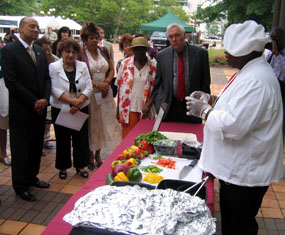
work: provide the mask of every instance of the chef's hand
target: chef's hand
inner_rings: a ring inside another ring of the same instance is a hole
[[[211,109],[211,106],[206,102],[193,98],[189,96],[188,96],[184,99],[186,99],[186,107],[189,111],[185,113],[189,116],[191,115],[197,117],[202,118],[202,111],[208,108]]]
[[[210,94],[206,93],[202,91],[195,91],[191,93],[190,96],[191,97],[201,101],[203,101],[207,103],[208,103],[208,102],[210,98]]]

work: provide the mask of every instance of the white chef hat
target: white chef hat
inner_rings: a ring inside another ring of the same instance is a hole
[[[247,55],[254,51],[262,52],[264,49],[266,44],[271,41],[270,37],[266,34],[263,26],[251,20],[248,20],[243,23],[235,24],[230,25],[225,31],[224,42],[224,47],[227,52],[233,56],[238,57]]]

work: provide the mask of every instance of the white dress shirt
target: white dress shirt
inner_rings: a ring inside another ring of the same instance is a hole
[[[61,59],[49,65],[49,71],[52,85],[50,102],[52,107],[61,109],[62,105],[66,103],[58,99],[64,94],[70,95],[69,86],[70,88],[70,83],[67,77],[63,67],[63,61],[61,57]],[[83,94],[89,98],[91,95],[93,90],[90,75],[86,63],[80,61],[76,61],[76,69],[75,82],[77,90],[77,97]],[[89,103],[89,99],[87,99],[80,108],[86,107]]]
[[[279,85],[269,64],[265,61],[264,57],[259,57],[249,62],[239,71],[237,76],[231,85],[222,93],[213,110],[209,115],[204,128],[204,142],[199,165],[205,172],[209,172],[218,178],[233,184],[243,186],[266,186],[273,182],[278,182],[282,175],[283,167],[282,161],[283,155],[282,130],[283,115],[281,94]]]

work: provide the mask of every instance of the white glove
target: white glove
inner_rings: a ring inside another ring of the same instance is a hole
[[[202,91],[195,91],[191,93],[190,96],[191,97],[197,99],[201,101],[203,101],[207,103],[208,103],[208,102],[210,98],[210,94],[206,93]]]
[[[207,109],[210,110],[211,108],[211,107],[208,103],[188,96],[185,99],[187,100],[186,105],[186,107],[189,111],[185,113],[189,116],[191,115],[197,117],[202,118],[202,112]]]

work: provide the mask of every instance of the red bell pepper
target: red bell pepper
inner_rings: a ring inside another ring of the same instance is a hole
[[[146,155],[145,154],[144,150],[140,149],[137,149],[134,153],[137,157],[137,158],[141,160],[144,159]]]
[[[146,141],[144,140],[143,140],[139,142],[138,145],[139,149],[145,150],[149,152],[150,154],[154,153],[154,149],[153,146]]]
[[[122,154],[121,154],[117,156],[116,159],[117,160],[126,160],[126,157]]]

